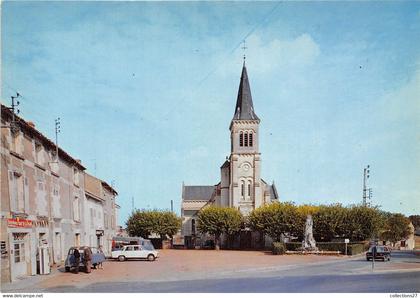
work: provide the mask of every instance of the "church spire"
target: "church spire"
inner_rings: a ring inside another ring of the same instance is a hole
[[[246,68],[245,63],[245,59],[244,61],[238,93],[238,95],[233,120],[259,120],[258,116],[255,114],[252,99],[250,87]]]

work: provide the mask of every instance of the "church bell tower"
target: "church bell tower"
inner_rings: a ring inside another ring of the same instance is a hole
[[[234,115],[230,125],[231,147],[231,153],[228,161],[222,167],[222,175],[221,194],[222,204],[237,208],[245,215],[261,205],[263,196],[260,173],[261,171],[261,162],[259,148],[259,126],[260,120],[254,110],[249,81],[246,67],[244,62],[243,66]]]

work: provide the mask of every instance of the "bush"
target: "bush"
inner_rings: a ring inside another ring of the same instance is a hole
[[[272,249],[272,253],[275,255],[281,255],[285,253],[286,249],[284,244],[279,242],[274,242],[273,245]]]
[[[361,243],[357,244],[352,244],[348,245],[348,252],[347,250],[348,255],[354,255],[359,254],[364,252],[365,250],[364,244],[360,244]]]
[[[287,250],[291,251],[295,251],[302,247],[302,243],[298,242],[288,242],[284,244],[286,245],[285,246]]]
[[[317,242],[316,245],[319,249],[319,250],[328,251],[340,251],[340,253],[344,254],[345,252],[345,243],[339,242]],[[347,246],[347,254],[349,255],[353,255],[361,253],[367,250],[368,246],[367,248],[364,243],[359,243],[355,242],[357,243],[349,243]],[[289,242],[284,244],[287,250],[294,251],[298,250],[302,247],[302,243],[298,242]]]

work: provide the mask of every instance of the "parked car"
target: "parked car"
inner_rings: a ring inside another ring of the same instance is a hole
[[[386,246],[371,246],[367,252],[366,253],[366,260],[369,261],[372,259],[373,259],[373,253],[376,248],[375,259],[381,259],[384,261],[390,261],[391,257],[391,250]]]
[[[76,264],[75,263],[75,258],[73,254],[74,250],[78,248],[80,255],[80,260],[79,267],[85,267],[83,258],[85,246],[80,246],[82,247],[71,247],[68,252],[68,254],[65,261],[65,271],[68,272],[73,268],[74,268],[78,265]],[[105,261],[105,257],[104,253],[100,250],[96,248],[92,247],[90,247],[90,248],[92,252],[92,266],[95,268],[100,264]]]
[[[118,250],[112,251],[112,257],[113,259],[117,259],[120,261],[124,261],[127,259],[146,259],[149,261],[154,261],[158,256],[158,252],[154,249],[153,245],[149,244],[150,245],[129,245],[123,246],[121,250]]]

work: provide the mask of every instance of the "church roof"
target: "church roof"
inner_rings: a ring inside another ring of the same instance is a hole
[[[221,167],[222,169],[228,167],[230,167],[230,163],[229,160],[226,160],[222,165]]]
[[[184,186],[183,194],[183,198],[181,198],[185,201],[192,201],[196,200],[203,201],[207,201],[211,199],[214,191],[215,191],[216,187],[216,186],[212,185],[214,186]]]
[[[244,62],[241,76],[236,105],[233,120],[259,120],[258,116],[255,114],[253,105],[251,92],[246,67]]]
[[[276,187],[275,188],[274,180],[273,183],[270,188],[270,198],[273,200],[277,200],[279,199]]]

